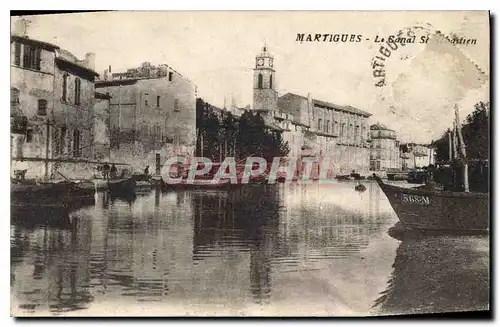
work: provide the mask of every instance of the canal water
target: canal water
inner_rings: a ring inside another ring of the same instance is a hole
[[[387,232],[398,220],[378,185],[367,181],[365,193],[355,192],[353,183],[247,186],[237,191],[175,191],[163,193],[155,190],[129,199],[112,198],[99,193],[95,204],[66,213],[13,213],[11,220],[11,308],[13,315],[78,315],[161,316],[202,315],[305,316],[356,316],[482,310],[489,309],[489,240],[487,236],[442,236],[394,239]]]

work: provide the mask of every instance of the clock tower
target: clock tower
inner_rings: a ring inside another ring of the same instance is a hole
[[[276,90],[276,86],[274,64],[274,57],[269,52],[266,46],[264,46],[261,52],[256,57],[254,72],[253,91],[253,110],[273,111],[277,110],[277,104],[278,96]]]

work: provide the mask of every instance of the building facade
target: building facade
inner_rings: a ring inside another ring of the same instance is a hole
[[[94,81],[97,74],[94,70],[95,54],[87,53],[84,60],[79,60],[72,54],[52,44],[32,39],[23,35],[11,35],[11,172],[26,170],[25,178],[49,179],[60,173],[69,178],[87,177],[88,165],[93,156],[93,123]]]
[[[110,95],[110,116],[109,123],[111,148],[110,153],[111,161],[130,164],[132,170],[141,171],[148,165],[155,166],[157,171],[167,158],[174,155],[193,155],[196,138],[196,86],[189,80],[167,65],[154,66],[146,62],[138,68],[129,69],[124,73],[115,73],[111,74],[109,70],[105,71],[103,79],[96,82],[96,88],[100,93]]]
[[[350,173],[354,170],[358,172],[365,172],[369,170],[370,138],[367,121],[371,114],[350,106],[342,106],[312,98],[311,93],[306,97],[291,93],[279,97],[276,88],[276,72],[274,64],[274,58],[265,46],[255,59],[255,63],[253,83],[253,110],[259,110],[267,113],[266,119],[268,123],[280,127],[283,134],[283,139],[289,143],[290,151],[288,157],[300,160],[304,157],[310,157],[316,162],[313,166],[312,177],[319,177],[319,173],[322,166],[326,168],[328,178],[338,174]]]
[[[404,170],[411,169],[427,167],[428,165],[435,164],[434,150],[431,146],[424,144],[409,143],[405,143],[400,145],[401,151],[400,155],[402,160],[402,166]]]
[[[400,145],[396,138],[396,132],[379,123],[370,126],[371,140],[370,170],[377,171],[398,170],[402,170],[402,162],[400,156]]]
[[[94,115],[94,158],[96,161],[109,162],[111,161],[110,149],[110,131],[109,127],[110,119],[110,106],[111,96],[99,92],[95,92]]]

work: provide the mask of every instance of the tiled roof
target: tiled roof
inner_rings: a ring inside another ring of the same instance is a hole
[[[313,104],[341,111],[357,114],[366,117],[370,117],[372,114],[368,112],[358,109],[348,105],[346,106],[338,105],[330,102],[314,99],[313,100]],[[307,97],[292,93],[288,93],[283,96],[289,95],[301,98],[307,100]]]
[[[49,50],[60,49],[59,46],[46,42],[33,39],[30,38],[26,36],[12,35],[11,36],[11,41],[17,41],[29,43],[33,43],[38,45]]]

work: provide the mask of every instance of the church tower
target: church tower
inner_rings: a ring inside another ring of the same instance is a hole
[[[265,45],[262,49],[261,53],[256,56],[256,59],[254,71],[253,92],[253,110],[273,111],[277,110],[278,95],[276,91],[276,86],[274,64],[274,59]]]

